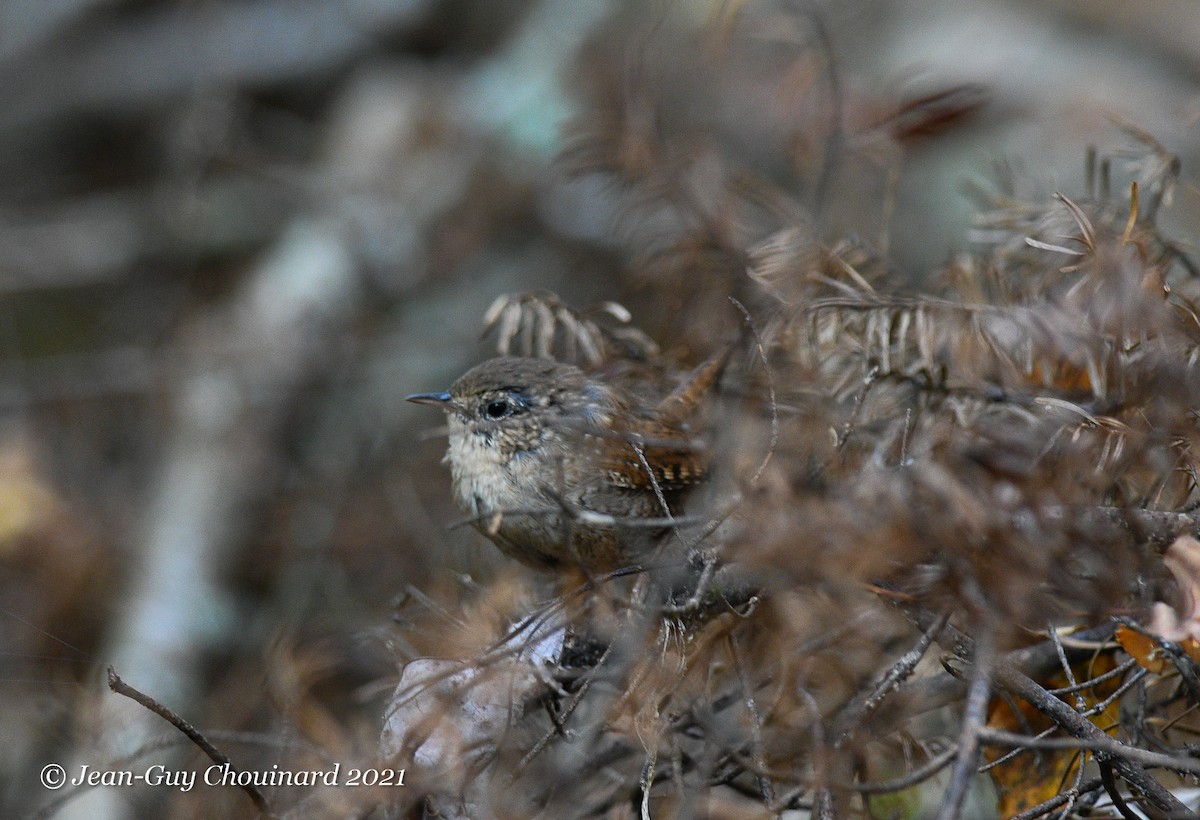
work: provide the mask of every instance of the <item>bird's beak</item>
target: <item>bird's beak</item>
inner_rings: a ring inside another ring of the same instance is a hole
[[[451,400],[451,394],[447,392],[431,393],[414,394],[406,397],[406,401],[419,404],[423,404],[437,406],[445,408]]]

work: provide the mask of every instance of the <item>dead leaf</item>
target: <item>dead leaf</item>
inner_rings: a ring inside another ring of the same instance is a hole
[[[1166,659],[1162,656],[1160,644],[1156,641],[1137,631],[1124,626],[1118,626],[1115,633],[1115,638],[1127,654],[1136,660],[1139,665],[1153,673],[1162,673],[1166,665]]]
[[[1178,611],[1163,604],[1157,604],[1153,610],[1149,630],[1165,640],[1183,643],[1190,639],[1194,644],[1200,636],[1200,541],[1188,535],[1181,535],[1164,552],[1163,561],[1176,580],[1181,599]]]

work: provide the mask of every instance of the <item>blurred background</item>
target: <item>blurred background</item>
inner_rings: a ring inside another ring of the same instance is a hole
[[[860,0],[854,2],[531,0],[6,0],[0,3],[0,662],[0,813],[99,816],[234,814],[247,808],[235,790],[99,789],[50,792],[37,783],[44,764],[108,766],[152,745],[193,764],[195,753],[143,709],[107,692],[105,667],[183,714],[237,757],[263,765],[301,746],[331,760],[371,761],[398,662],[413,653],[392,630],[397,611],[415,596],[448,602],[503,566],[492,548],[455,522],[435,413],[402,402],[407,393],[438,390],[494,349],[481,335],[484,311],[502,293],[549,289],[578,307],[613,299],[674,359],[699,360],[739,318],[719,309],[742,257],[783,227],[823,244],[852,236],[887,258],[897,281],[910,288],[986,233],[973,223],[978,188],[1082,196],[1090,145],[1102,162],[1130,146],[1135,125],[1182,159],[1183,179],[1159,224],[1186,242],[1200,220],[1194,169],[1200,166],[1200,10],[1194,3]],[[736,206],[738,230],[694,232]]]

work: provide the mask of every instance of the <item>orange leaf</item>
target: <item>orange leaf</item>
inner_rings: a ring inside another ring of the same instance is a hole
[[[1115,633],[1115,639],[1130,656],[1136,660],[1138,664],[1149,671],[1157,674],[1162,673],[1167,662],[1163,657],[1158,643],[1152,639],[1136,631],[1123,626],[1118,626]]]

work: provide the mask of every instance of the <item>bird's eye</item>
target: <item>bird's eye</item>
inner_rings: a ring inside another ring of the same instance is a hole
[[[511,404],[507,401],[502,399],[498,399],[489,402],[485,405],[484,412],[487,418],[494,420],[503,418],[511,414],[513,409]]]

